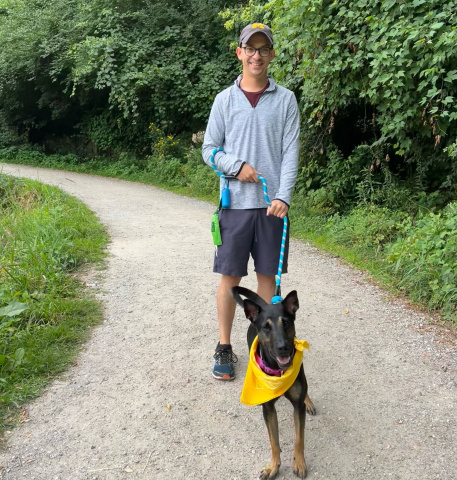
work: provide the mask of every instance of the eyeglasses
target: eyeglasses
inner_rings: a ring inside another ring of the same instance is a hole
[[[240,47],[244,49],[247,56],[254,56],[257,51],[259,52],[260,56],[264,57],[268,57],[269,56],[272,49],[268,47],[262,47],[257,49],[253,47],[249,46],[243,46],[245,47]]]

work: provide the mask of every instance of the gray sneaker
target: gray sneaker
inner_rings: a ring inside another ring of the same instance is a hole
[[[220,380],[232,380],[235,378],[235,374],[234,363],[237,363],[238,360],[235,354],[234,354],[230,345],[222,345],[222,346],[218,344],[216,351],[213,357],[214,361],[212,372],[213,377]]]

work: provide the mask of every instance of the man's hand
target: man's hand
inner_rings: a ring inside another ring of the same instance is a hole
[[[287,215],[289,207],[283,202],[280,200],[273,200],[271,206],[267,208],[267,212],[266,215],[269,216],[269,215],[273,215],[282,219]]]
[[[242,168],[238,175],[236,177],[238,180],[246,182],[258,182],[259,180],[258,176],[257,175],[262,173],[259,172],[251,166],[249,164],[245,163]]]

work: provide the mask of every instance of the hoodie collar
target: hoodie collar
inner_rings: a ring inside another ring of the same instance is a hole
[[[268,76],[269,84],[268,88],[265,90],[266,92],[273,91],[275,90],[277,85],[272,77]],[[241,73],[237,78],[234,83],[238,88],[242,88],[239,86],[243,76]]]

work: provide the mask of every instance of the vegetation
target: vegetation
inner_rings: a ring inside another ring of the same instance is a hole
[[[229,2],[218,0],[121,1],[93,0],[89,2],[78,0],[35,0],[31,2],[20,0],[0,0],[0,42],[3,46],[0,52],[0,122],[4,141],[25,140],[46,145],[50,149],[67,149],[103,152],[132,152],[141,155],[149,153],[148,126],[152,121],[172,135],[203,128],[215,94],[232,82],[232,72],[236,69],[235,56],[229,49],[231,35],[226,32],[217,12]]]
[[[84,205],[55,188],[29,181],[17,180],[5,175],[0,175],[0,398],[0,432],[16,423],[19,410],[23,403],[37,394],[50,378],[70,365],[78,352],[78,347],[87,336],[89,326],[101,320],[101,308],[98,301],[85,291],[77,276],[82,267],[103,260],[107,237],[106,233],[95,217]]]

